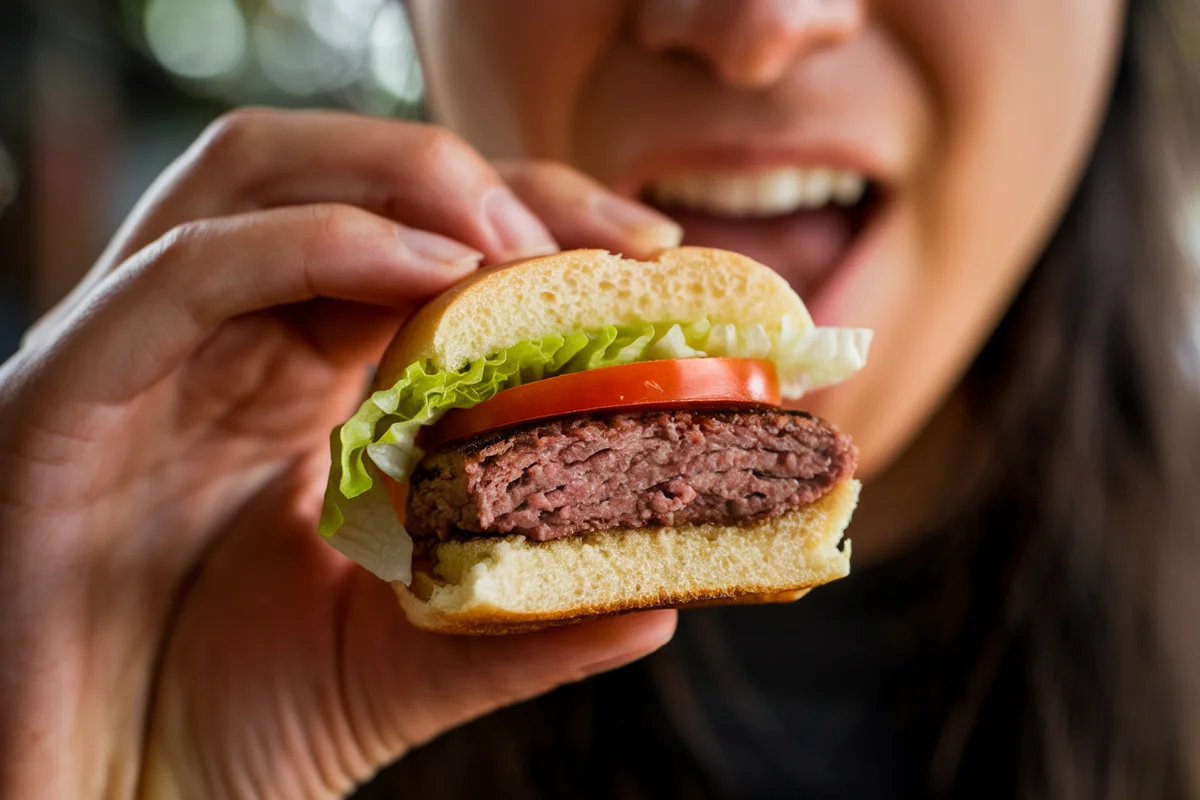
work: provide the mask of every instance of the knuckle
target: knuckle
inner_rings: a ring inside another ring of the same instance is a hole
[[[278,112],[255,108],[241,108],[224,113],[206,128],[198,143],[198,147],[201,158],[208,160],[221,160],[226,157],[237,158],[249,148],[263,126],[276,116]]]
[[[508,160],[495,162],[495,166],[502,176],[511,184],[532,184],[545,177],[553,174],[561,165],[556,162],[540,159],[530,159],[526,160]]]
[[[321,266],[330,262],[351,259],[362,252],[373,231],[367,214],[354,206],[336,203],[321,203],[308,207],[298,222],[298,229],[294,239],[296,250],[294,261],[303,277],[308,293],[312,295],[321,295]]]
[[[587,195],[596,187],[595,182],[577,170],[559,161],[547,160],[528,160],[530,161],[512,162],[501,166],[501,173],[510,185],[521,194],[557,198],[561,200],[577,199]]]
[[[418,163],[436,170],[452,170],[461,166],[465,160],[475,160],[474,151],[458,136],[444,128],[436,126],[427,126],[418,137],[416,148]]]
[[[364,231],[364,214],[358,209],[349,205],[334,203],[321,203],[309,207],[302,224],[308,231],[312,240],[324,247],[336,251],[350,247],[353,243],[362,239]]]
[[[210,321],[206,312],[218,273],[206,263],[203,252],[207,241],[212,238],[214,223],[198,220],[179,223],[125,265],[131,280],[141,283],[144,291],[167,301],[181,313],[198,324],[206,324]]]
[[[560,182],[568,180],[577,181],[583,179],[583,175],[577,170],[560,161],[545,159],[524,162],[525,168],[531,176],[538,180]]]
[[[193,257],[198,242],[205,237],[207,225],[201,221],[188,221],[175,226],[160,238],[153,250],[153,256],[150,260],[151,263],[171,265],[186,261]]]

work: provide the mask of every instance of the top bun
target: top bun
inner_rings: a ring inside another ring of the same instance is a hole
[[[427,304],[400,330],[381,362],[376,385],[391,386],[410,364],[428,359],[438,369],[453,370],[524,341],[577,330],[636,323],[691,322],[704,318],[714,323],[757,324],[776,331],[786,315],[797,328],[813,325],[802,301],[783,278],[769,268],[745,256],[719,249],[684,247],[665,250],[654,261],[640,262],[597,250],[577,250],[513,262],[481,270]]]

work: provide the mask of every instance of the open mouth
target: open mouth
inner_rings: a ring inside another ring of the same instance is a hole
[[[786,278],[806,302],[815,298],[837,270],[883,203],[884,193],[879,183],[858,171],[819,166],[802,168],[789,166],[751,171],[710,171],[673,174],[650,182],[640,191],[642,200],[669,215],[683,227],[685,244],[726,248],[740,252],[770,266]]]

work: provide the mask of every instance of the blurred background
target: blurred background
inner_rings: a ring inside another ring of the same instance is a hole
[[[230,107],[251,104],[299,107],[341,107],[381,116],[416,117],[423,82],[401,2],[397,0],[0,0],[0,265],[0,361],[15,349],[21,330],[77,282],[153,177],[187,146],[213,118]],[[1200,224],[1185,224],[1190,238],[1200,254]]]
[[[77,282],[152,179],[198,135],[207,123],[229,107],[247,105],[348,108],[371,114],[414,117],[422,83],[402,5],[392,0],[0,0],[0,361],[14,351],[22,330]]]

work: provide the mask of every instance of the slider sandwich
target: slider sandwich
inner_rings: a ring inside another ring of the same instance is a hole
[[[426,305],[400,329],[378,367],[373,393],[333,436],[333,465],[319,529],[330,544],[394,586],[408,619],[423,629],[451,633],[507,633],[635,609],[703,604],[788,601],[849,572],[850,545],[842,537],[858,498],[857,453],[848,435],[812,415],[784,407],[784,402],[848,378],[865,365],[870,331],[817,327],[788,283],[767,267],[727,251],[684,247],[642,263],[592,249],[566,252],[482,270]]]

